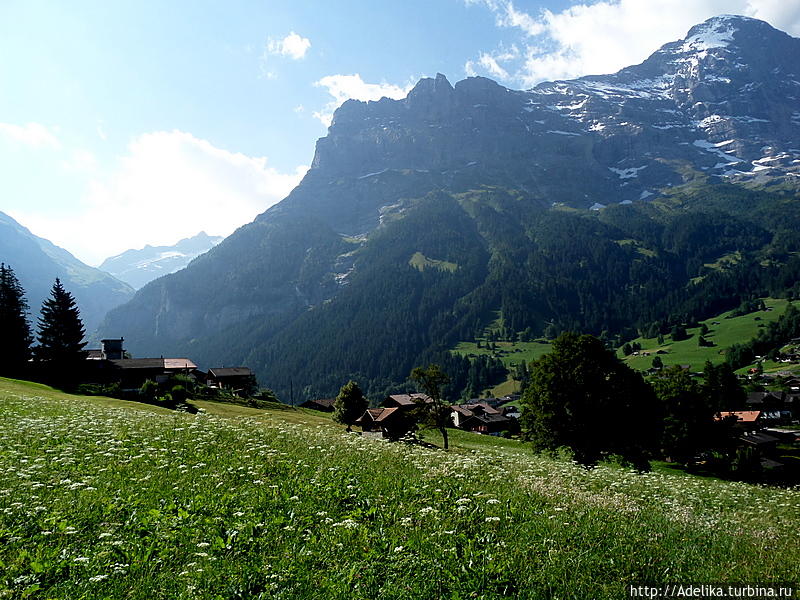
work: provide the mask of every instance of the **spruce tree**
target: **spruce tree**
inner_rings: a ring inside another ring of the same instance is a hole
[[[0,262],[0,336],[3,340],[0,344],[0,375],[15,377],[21,376],[27,367],[32,339],[30,326],[27,315],[28,305],[24,295],[24,291],[11,267]]]
[[[58,277],[51,291],[51,297],[44,301],[38,323],[38,344],[36,354],[45,379],[58,385],[67,386],[77,383],[87,353],[83,350],[86,344],[83,339],[85,333],[78,308],[72,294],[65,290]]]

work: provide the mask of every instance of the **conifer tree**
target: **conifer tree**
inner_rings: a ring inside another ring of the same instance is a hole
[[[11,376],[20,376],[27,367],[32,339],[30,326],[27,315],[28,305],[24,295],[24,291],[11,267],[0,262],[0,335],[2,339],[0,346],[0,375]]]
[[[38,345],[35,350],[45,379],[59,385],[70,385],[76,382],[86,355],[84,348],[86,344],[83,339],[85,333],[78,308],[72,294],[65,290],[58,277],[51,291],[51,297],[44,301],[38,323]]]

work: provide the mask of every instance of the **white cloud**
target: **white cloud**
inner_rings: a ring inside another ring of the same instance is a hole
[[[481,67],[486,72],[495,78],[505,82],[513,79],[509,73],[500,63],[514,60],[519,57],[519,51],[514,45],[510,51],[503,51],[493,54],[481,52],[477,61],[468,60],[465,65],[465,71],[468,76],[473,76],[478,74],[476,67]]]
[[[139,248],[146,244],[169,244],[203,230],[213,235],[228,235],[283,198],[297,185],[307,169],[305,165],[288,174],[267,166],[267,158],[247,156],[215,147],[209,142],[180,131],[142,134],[130,143],[127,153],[108,176],[90,179],[85,196],[73,216],[56,218],[44,214],[16,212],[22,222],[37,234],[67,248],[83,260],[93,264],[130,248]],[[88,163],[89,157],[84,155],[75,158]]]
[[[292,30],[285,38],[277,40],[270,39],[267,44],[267,48],[270,54],[280,55],[295,60],[303,59],[311,45],[310,39],[302,37]]]
[[[480,66],[484,72],[500,77],[499,72],[504,71],[520,84],[527,87],[542,81],[613,72],[631,64],[638,64],[664,43],[682,38],[692,26],[718,14],[740,14],[765,20],[775,27],[796,36],[800,35],[800,3],[781,0],[626,0],[605,0],[597,2],[576,4],[557,14],[546,10],[535,17],[518,10],[510,0],[466,0],[467,4],[482,4],[493,12],[498,26],[519,29],[525,45],[521,64],[514,58],[504,59],[490,53],[495,62],[483,60],[484,52],[479,55],[479,60],[468,63],[472,71]]]
[[[530,15],[522,11],[518,11],[511,0],[465,0],[466,5],[483,5],[490,9],[495,15],[496,23],[499,27],[516,27],[523,31],[526,35],[531,36],[539,35],[544,32],[545,28],[544,24]]]
[[[376,84],[364,82],[359,74],[349,75],[341,75],[337,74],[324,77],[313,84],[318,87],[324,87],[333,98],[322,110],[313,112],[314,116],[327,126],[331,124],[333,113],[342,103],[349,99],[355,99],[364,101],[377,100],[383,97],[398,99],[404,98],[413,86],[413,83],[408,83],[405,87],[386,83]]]
[[[535,36],[545,32],[546,26],[526,13],[516,10],[512,2],[505,3],[503,12],[499,17],[499,21],[502,26],[519,28],[528,36]]]
[[[0,134],[25,145],[36,148],[44,148],[59,149],[61,144],[54,134],[45,126],[41,124],[31,122],[23,126],[6,123],[0,123]]]
[[[82,173],[95,174],[98,168],[98,162],[96,156],[90,151],[83,149],[77,149],[70,152],[69,157],[65,160],[60,161],[60,166],[64,171],[74,173]]]

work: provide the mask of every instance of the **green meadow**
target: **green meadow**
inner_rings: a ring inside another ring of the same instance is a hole
[[[489,342],[482,341],[480,349],[476,342],[460,342],[452,352],[464,356],[473,356],[488,355],[498,357],[508,369],[513,372],[514,367],[524,360],[528,364],[551,350],[551,345],[545,341],[522,342],[516,342],[500,341],[494,342],[495,350],[491,351],[488,347]],[[519,391],[519,383],[510,378],[489,390],[490,396],[500,397]]]
[[[537,456],[520,443],[461,433],[453,436],[453,449],[370,440],[344,431],[322,415],[288,409],[259,410],[203,402],[201,414],[191,415],[123,401],[65,395],[43,386],[0,379],[0,598],[117,599],[400,598],[625,598],[628,584],[679,582],[800,582],[800,492],[656,472],[642,475],[610,464],[587,470],[566,459]]]
[[[713,343],[714,347],[702,347],[697,344],[701,327],[687,328],[688,339],[674,342],[669,335],[665,336],[664,343],[659,346],[657,338],[638,338],[632,341],[640,343],[642,349],[637,356],[624,357],[621,348],[617,353],[630,367],[640,370],[645,370],[651,367],[653,358],[660,349],[664,353],[659,355],[664,365],[690,365],[692,370],[701,371],[706,361],[716,364],[724,361],[724,351],[733,344],[745,342],[756,336],[760,328],[773,321],[777,321],[784,312],[788,304],[788,300],[767,298],[763,300],[770,311],[758,311],[742,316],[730,317],[732,310],[701,322],[698,325],[705,323],[710,332],[703,337]],[[642,353],[649,353],[644,357]]]

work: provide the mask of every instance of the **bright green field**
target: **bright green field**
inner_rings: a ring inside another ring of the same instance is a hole
[[[502,361],[506,367],[511,367],[523,360],[528,364],[540,356],[551,351],[551,346],[549,343],[537,342],[511,342],[499,341],[495,342],[496,350],[496,354]],[[478,348],[476,343],[472,342],[460,342],[453,351],[461,355],[491,355],[492,353],[486,346],[487,342],[482,342],[482,348]]]
[[[734,344],[748,341],[757,334],[760,325],[778,320],[785,310],[789,301],[782,299],[772,299],[768,298],[764,300],[767,307],[772,307],[772,311],[760,311],[734,318],[727,318],[730,312],[703,321],[710,330],[705,339],[714,343],[715,347],[699,347],[697,342],[700,328],[687,329],[690,339],[673,342],[669,336],[665,336],[665,343],[659,347],[656,338],[638,338],[634,340],[642,345],[640,356],[623,357],[621,349],[617,353],[630,366],[636,369],[643,370],[650,368],[656,351],[663,350],[668,353],[659,355],[664,365],[689,364],[694,371],[700,371],[707,360],[716,364],[724,361],[724,350]],[[641,352],[649,352],[650,356],[641,356]],[[720,325],[713,325],[714,320]]]
[[[496,352],[494,353],[486,347],[487,342],[482,342],[482,347],[478,348],[475,342],[460,342],[453,352],[463,356],[472,355],[496,355],[511,372],[513,367],[523,360],[528,364],[544,354],[550,352],[552,346],[548,343],[538,342],[509,342],[500,341],[495,342]],[[502,397],[519,391],[519,383],[509,377],[506,381],[488,390],[489,394],[494,397]]]
[[[588,471],[567,461],[535,456],[518,444],[466,434],[453,435],[453,451],[368,440],[345,432],[327,419],[292,410],[261,411],[205,405],[228,416],[178,414],[125,402],[63,395],[47,388],[0,380],[0,598],[118,599],[417,598],[625,598],[627,583],[800,581],[800,490],[782,490],[658,473],[642,475],[609,465]]]

